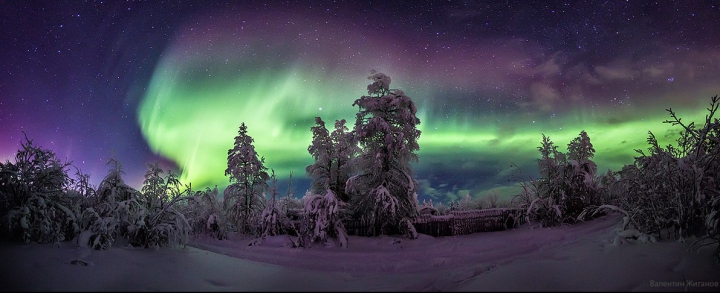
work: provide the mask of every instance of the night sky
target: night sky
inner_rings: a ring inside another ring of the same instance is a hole
[[[330,128],[335,119],[346,119],[352,127],[358,108],[350,105],[365,92],[371,69],[390,75],[392,84],[415,100],[421,125],[419,161],[413,168],[422,188],[421,198],[450,199],[467,194],[479,197],[495,191],[506,197],[517,191],[516,180],[537,176],[536,159],[543,132],[562,149],[584,129],[595,147],[599,173],[631,163],[636,149],[646,149],[647,131],[653,131],[664,145],[674,140],[677,129],[661,122],[669,117],[666,108],[673,108],[683,120],[702,122],[711,97],[720,94],[720,5],[715,1],[443,1],[304,1],[296,2],[231,1],[165,2],[1,1],[0,10],[0,160],[13,160],[24,134],[89,174],[95,186],[107,173],[106,159],[116,156],[124,166],[126,182],[139,189],[148,162],[160,161],[163,168],[175,170],[196,189],[217,185],[222,189],[230,182],[224,175],[227,155],[241,122],[245,122],[258,152],[283,182],[292,170],[297,195],[302,195],[310,183],[303,170],[313,160],[307,151],[315,116],[321,116]]]

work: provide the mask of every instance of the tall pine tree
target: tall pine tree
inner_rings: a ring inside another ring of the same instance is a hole
[[[264,199],[263,195],[268,187],[267,181],[269,178],[266,167],[264,165],[264,157],[259,158],[253,144],[254,139],[247,134],[247,127],[243,122],[239,129],[238,134],[235,138],[234,147],[228,150],[228,166],[224,174],[229,177],[231,183],[226,189],[224,193],[224,207],[227,213],[229,221],[238,227],[238,231],[246,233],[260,233],[259,217],[263,209]]]
[[[374,234],[408,233],[412,238],[417,236],[411,221],[417,214],[417,181],[413,178],[410,163],[418,159],[415,152],[419,150],[418,139],[421,133],[416,127],[420,122],[416,115],[417,110],[413,101],[400,90],[389,88],[391,79],[386,74],[373,72],[368,78],[373,81],[368,87],[369,96],[363,96],[354,102],[359,108],[354,129],[357,139],[362,149],[361,153],[354,161],[359,173],[347,181],[346,190],[352,197],[356,213],[369,218],[374,224]]]

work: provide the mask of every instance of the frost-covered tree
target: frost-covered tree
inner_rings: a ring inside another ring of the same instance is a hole
[[[565,197],[565,192],[564,167],[566,163],[566,156],[558,150],[556,146],[549,136],[542,134],[543,139],[538,150],[542,156],[537,161],[538,166],[541,178],[523,184],[523,192],[520,198],[525,198],[524,201],[528,201],[526,214],[528,222],[537,221],[546,226],[552,226],[564,221],[563,201]]]
[[[566,165],[564,172],[565,177],[568,182],[567,185],[566,196],[568,200],[566,207],[569,213],[576,217],[586,206],[596,206],[600,205],[600,196],[597,194],[598,190],[598,183],[596,177],[597,165],[591,160],[594,156],[595,151],[587,133],[583,130],[579,135],[568,144],[568,152],[567,157],[569,160]]]
[[[578,137],[574,138],[568,145],[568,159],[573,160],[582,161],[592,159],[594,156],[595,150],[586,131],[582,130]]]
[[[373,71],[369,77],[372,82],[367,88],[369,94],[358,99],[352,104],[359,107],[353,132],[362,150],[359,156],[353,160],[359,172],[347,181],[346,192],[351,195],[356,214],[369,218],[374,224],[374,234],[410,233],[412,237],[415,229],[410,222],[417,214],[417,181],[413,178],[410,163],[417,160],[417,153],[419,146],[417,140],[421,133],[416,127],[420,122],[416,115],[417,110],[413,101],[400,90],[390,88],[390,77]]]
[[[601,203],[598,193],[598,180],[595,176],[597,167],[591,159],[595,151],[587,134],[584,130],[568,144],[568,150],[567,154],[560,152],[550,138],[544,134],[540,147],[538,147],[541,157],[537,160],[540,176],[537,180],[525,183],[523,187],[524,191],[519,197],[530,201],[527,206],[527,216],[545,225],[554,225],[565,222],[573,222],[582,214],[584,209],[590,206],[597,206]]]
[[[122,177],[124,173],[121,162],[114,157],[107,160],[106,165],[110,167],[107,174],[100,183],[96,193],[96,197],[92,198],[88,205],[83,207],[77,218],[80,232],[76,240],[77,244],[81,246],[88,246],[95,249],[107,249],[115,242],[116,238],[127,235],[128,230],[134,229],[138,217],[145,214],[144,210],[137,200],[141,196],[140,192],[129,186],[125,183]]]
[[[482,205],[486,208],[490,209],[493,208],[497,208],[503,206],[509,206],[509,202],[501,201],[499,200],[500,194],[496,191],[490,191],[485,197],[483,201],[482,199]]]
[[[229,220],[240,232],[258,234],[260,233],[260,215],[264,207],[264,193],[268,187],[267,181],[269,177],[267,173],[267,169],[264,165],[264,157],[259,158],[253,144],[254,139],[248,135],[245,123],[242,123],[239,129],[238,134],[235,138],[234,147],[228,150],[228,166],[224,174],[228,176],[231,183],[226,189],[224,193],[224,207]]]
[[[352,161],[360,151],[355,137],[354,132],[349,132],[346,123],[345,119],[335,121],[335,128],[330,135],[333,145],[333,168],[331,174],[331,179],[329,187],[338,199],[344,202],[349,202],[350,196],[346,193],[345,189],[347,181],[351,176],[354,170]]]
[[[682,127],[675,145],[661,146],[653,133],[649,132],[647,153],[641,150],[635,150],[639,154],[634,163],[623,167],[609,189],[615,202],[611,205],[603,205],[597,210],[615,210],[624,213],[623,227],[630,235],[660,240],[664,236],[684,241],[688,237],[694,236],[698,239],[690,246],[695,248],[707,245],[716,245],[714,257],[720,260],[720,161],[720,119],[715,118],[720,102],[719,96],[713,96],[704,123],[698,126],[693,122],[689,123],[683,122],[671,108],[666,110],[672,118],[663,122]]]
[[[170,245],[183,245],[187,243],[192,227],[183,213],[183,207],[181,202],[190,199],[193,193],[188,185],[181,193],[181,184],[174,172],[168,171],[167,177],[162,177],[164,170],[156,163],[149,164],[142,187],[140,196],[136,197],[134,201],[127,201],[119,206],[123,208],[138,203],[137,212],[133,212],[133,208],[120,211],[127,219],[124,224],[130,224],[125,234],[132,245],[144,247],[156,247]]]
[[[347,202],[349,198],[345,191],[345,185],[350,176],[352,169],[351,160],[355,157],[359,150],[353,134],[345,125],[346,120],[335,120],[335,128],[332,133],[329,133],[324,122],[320,117],[316,117],[316,125],[311,128],[313,135],[313,140],[308,150],[315,160],[313,164],[306,167],[307,174],[313,179],[311,187],[311,192],[323,195],[328,189],[333,191],[340,200]]]
[[[8,161],[4,164],[0,163],[0,216],[2,216],[2,226],[8,233],[11,239],[21,240],[25,242],[56,243],[72,235],[74,230],[70,226],[75,215],[67,208],[70,204],[65,192],[70,183],[66,168],[72,164],[63,163],[58,159],[53,151],[34,145],[33,141],[25,137],[25,141],[21,143],[21,148],[16,154],[14,163]]]
[[[313,136],[312,142],[308,147],[308,151],[313,157],[315,161],[314,163],[306,167],[306,172],[312,180],[310,191],[314,193],[319,194],[324,193],[330,185],[333,159],[333,143],[324,122],[320,116],[315,118],[316,125],[311,128]]]
[[[98,201],[122,201],[130,199],[139,194],[139,192],[125,183],[122,177],[125,173],[123,169],[122,164],[117,158],[109,158],[106,165],[110,167],[109,171],[100,183],[97,190]]]

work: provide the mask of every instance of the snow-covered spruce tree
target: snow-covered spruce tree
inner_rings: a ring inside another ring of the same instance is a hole
[[[267,173],[267,169],[264,165],[264,157],[259,158],[253,145],[254,139],[247,134],[247,127],[243,122],[239,129],[238,134],[235,138],[234,147],[228,150],[228,166],[224,174],[229,177],[231,183],[224,192],[224,208],[229,221],[239,232],[260,235],[261,231],[260,222],[260,216],[264,207],[264,193],[268,187],[267,181],[269,177]]]
[[[57,243],[73,235],[66,234],[76,232],[71,226],[75,216],[68,207],[72,204],[68,199],[65,193],[70,181],[66,168],[72,164],[60,162],[52,150],[42,148],[34,145],[32,140],[26,137],[15,157],[15,163],[7,162],[0,165],[0,216],[2,216],[2,225],[8,235],[12,239],[26,242],[51,243]]]
[[[598,193],[598,180],[596,177],[597,165],[591,160],[594,156],[595,151],[589,137],[583,129],[579,135],[568,144],[567,162],[563,173],[565,181],[565,197],[563,201],[563,206],[568,220],[576,219],[587,207],[596,207],[600,205],[600,196]]]
[[[538,149],[542,157],[537,160],[540,176],[537,180],[528,182],[523,185],[523,193],[526,201],[530,201],[527,205],[526,217],[528,222],[538,221],[544,226],[552,226],[560,223],[564,221],[564,208],[563,201],[565,197],[565,188],[564,167],[567,161],[565,154],[557,150],[557,147],[548,136],[542,133],[543,139],[541,145]]]
[[[416,115],[417,110],[413,101],[400,90],[390,88],[390,77],[373,71],[369,77],[373,82],[367,87],[369,95],[358,99],[352,104],[359,106],[354,131],[358,142],[362,150],[359,156],[353,160],[358,170],[358,174],[351,177],[346,183],[346,191],[351,197],[356,215],[367,217],[373,222],[374,235],[400,233],[408,235],[413,238],[417,236],[411,221],[417,216],[417,181],[413,178],[410,163],[417,160],[416,151],[420,149],[417,140],[421,133],[416,127],[420,122]]]
[[[333,143],[324,122],[321,117],[315,117],[316,125],[310,128],[313,135],[312,143],[308,147],[308,151],[313,157],[315,161],[314,163],[306,167],[306,173],[312,180],[310,191],[315,194],[323,194],[329,187],[331,180],[331,174],[333,162]]]
[[[538,164],[541,177],[534,183],[536,196],[528,206],[527,216],[540,222],[545,226],[550,226],[562,223],[570,223],[576,221],[583,213],[587,207],[596,207],[600,205],[600,196],[598,192],[598,179],[596,179],[596,164],[591,160],[595,151],[587,134],[584,130],[568,144],[568,150],[567,154],[560,153],[550,138],[543,134],[543,141],[538,149],[541,154]]]
[[[333,132],[329,134],[324,121],[319,117],[315,117],[316,125],[311,128],[313,135],[313,140],[307,149],[316,162],[306,167],[306,172],[312,180],[311,193],[323,195],[329,189],[333,191],[339,199],[345,202],[349,201],[349,197],[345,191],[345,185],[350,176],[352,169],[351,161],[359,151],[352,132],[348,132],[348,128],[345,126],[346,120],[336,120]]]

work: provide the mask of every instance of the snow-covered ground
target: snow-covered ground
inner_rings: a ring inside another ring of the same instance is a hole
[[[513,230],[440,238],[422,235],[416,241],[392,237],[350,237],[348,248],[314,246],[306,249],[287,247],[288,236],[269,237],[262,245],[248,246],[249,240],[236,237],[226,240],[197,238],[186,248],[140,249],[126,248],[119,242],[107,251],[93,251],[65,242],[59,246],[31,244],[26,245],[4,242],[0,244],[0,288],[5,291],[362,291],[682,291],[720,291],[720,265],[709,256],[713,247],[705,247],[696,252],[686,250],[693,238],[684,243],[668,240],[647,244],[635,243],[613,244],[621,218],[617,215],[610,215],[592,221],[574,225],[551,228],[535,228],[525,225]]]

